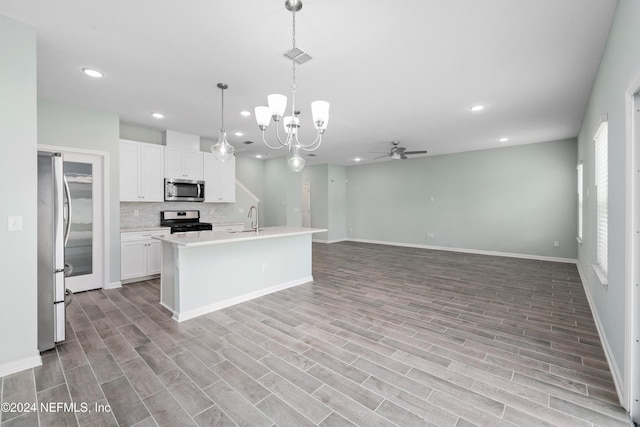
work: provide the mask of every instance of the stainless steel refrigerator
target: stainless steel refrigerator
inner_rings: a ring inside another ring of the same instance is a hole
[[[38,350],[44,351],[55,347],[56,343],[65,340],[65,298],[66,294],[65,281],[65,263],[64,252],[65,240],[68,235],[68,226],[72,208],[68,202],[68,187],[64,178],[63,169],[63,159],[61,153],[38,151]]]

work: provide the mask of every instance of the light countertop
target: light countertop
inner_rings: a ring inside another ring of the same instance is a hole
[[[121,233],[132,232],[136,232],[155,231],[159,231],[163,230],[170,231],[170,227],[165,227],[157,225],[155,226],[136,227],[126,228],[121,228],[120,231]]]
[[[218,231],[206,231],[183,233],[178,233],[162,236],[153,236],[154,239],[180,246],[188,247],[221,244],[261,239],[265,239],[299,235],[310,234],[328,231],[323,229],[300,227],[276,226],[261,228],[259,232],[251,231],[238,232]]]

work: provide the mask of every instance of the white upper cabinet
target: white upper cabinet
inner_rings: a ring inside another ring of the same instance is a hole
[[[235,202],[235,156],[224,162],[219,160],[212,154],[208,153],[204,153],[204,170],[205,192],[205,202],[223,202],[230,203]]]
[[[164,173],[166,178],[197,180],[203,180],[203,153],[198,151],[185,150],[180,148],[170,147],[165,147],[165,152]]]
[[[144,143],[127,140],[120,140],[120,163],[120,201],[131,202],[164,202],[164,167],[165,147],[160,145]]]

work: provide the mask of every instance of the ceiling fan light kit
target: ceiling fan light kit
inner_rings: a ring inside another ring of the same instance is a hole
[[[298,116],[300,112],[296,109],[295,99],[296,91],[296,66],[310,61],[312,57],[300,49],[296,47],[296,14],[302,7],[302,2],[298,0],[287,0],[284,7],[292,13],[292,49],[286,52],[283,56],[292,62],[291,108],[291,114],[284,117],[287,105],[287,97],[280,94],[272,94],[268,96],[268,106],[260,106],[255,108],[255,115],[258,126],[262,134],[263,143],[269,148],[276,150],[286,147],[291,154],[287,161],[292,171],[299,172],[303,169],[305,161],[300,155],[300,150],[311,151],[318,149],[322,141],[322,136],[326,130],[329,118],[329,102],[319,100],[311,103],[312,116],[316,131],[316,136],[314,141],[308,144],[303,144],[299,139],[298,130],[300,123]],[[268,143],[265,136],[265,132],[272,119],[275,123],[275,132],[278,145],[273,146]],[[283,140],[279,134],[278,124],[282,120],[285,135]]]

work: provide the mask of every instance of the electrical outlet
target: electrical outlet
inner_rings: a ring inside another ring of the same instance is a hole
[[[434,233],[432,232],[427,232],[427,238],[434,238]]]
[[[138,209],[134,209],[133,214],[133,216],[139,216],[139,211]]]
[[[268,269],[268,263],[266,262],[265,261],[262,265],[262,272],[266,272]]]
[[[560,246],[560,242],[558,241],[554,241],[553,244],[554,247],[558,248]]]
[[[214,213],[214,209],[210,209],[209,212],[210,215],[213,215]]]
[[[430,202],[435,202],[435,197],[433,196],[430,197]]]

